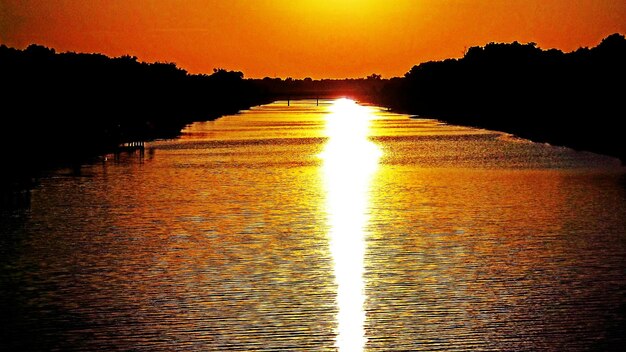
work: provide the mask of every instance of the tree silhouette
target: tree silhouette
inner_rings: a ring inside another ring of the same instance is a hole
[[[6,93],[2,97],[3,118],[0,133],[0,146],[11,151],[5,161],[6,170],[1,177],[11,179],[51,166],[103,153],[124,142],[172,137],[178,134],[184,125],[194,121],[213,119],[222,114],[233,112],[268,101],[252,83],[244,81],[242,72],[218,69],[211,75],[191,75],[170,62],[143,63],[133,56],[111,58],[98,54],[57,53],[52,49],[32,44],[23,51],[0,45],[0,76]]]
[[[454,123],[478,126],[515,133],[523,137],[616,156],[626,161],[625,145],[622,141],[621,122],[625,115],[623,99],[626,94],[626,39],[621,34],[613,34],[605,38],[595,49],[582,48],[571,53],[564,53],[558,50],[542,50],[534,43],[522,44],[515,42],[508,44],[490,43],[482,47],[473,47],[467,50],[463,58],[424,63],[413,67],[406,73],[404,78],[389,80],[378,97],[378,102],[402,111],[439,118]]]

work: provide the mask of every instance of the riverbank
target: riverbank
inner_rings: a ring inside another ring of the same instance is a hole
[[[469,49],[463,58],[425,63],[415,66],[402,78],[383,79],[376,73],[362,79],[328,80],[266,78],[262,79],[244,79],[241,72],[217,69],[210,75],[192,75],[172,63],[144,63],[131,56],[112,58],[98,54],[59,53],[36,44],[22,50],[0,46],[0,74],[7,89],[2,101],[3,119],[0,123],[0,147],[4,152],[3,161],[6,166],[0,176],[0,189],[22,189],[43,171],[60,166],[75,164],[112,151],[123,143],[176,137],[189,122],[210,120],[282,98],[346,96],[406,113],[435,118],[449,123],[498,130],[536,141],[614,156],[626,162],[626,145],[623,141],[621,121],[626,113],[622,100],[626,93],[626,40],[622,34],[612,34],[594,48],[582,48],[571,53],[540,49],[533,43],[490,44]]]
[[[557,50],[542,50],[533,43],[489,44],[484,47],[474,47],[469,49],[463,58],[424,63],[413,67],[404,77],[389,80],[373,103],[411,114],[431,117],[450,123],[503,131],[538,142],[543,142],[614,156],[626,162],[626,145],[623,141],[622,119],[626,114],[623,98],[626,94],[626,40],[622,34],[612,34],[594,48],[583,48],[567,54]]]
[[[3,152],[3,171],[0,175],[0,190],[7,192],[30,185],[36,177],[47,170],[62,166],[80,163],[96,156],[112,152],[123,143],[176,137],[188,123],[211,120],[258,105],[270,102],[254,84],[244,79],[241,72],[217,69],[210,75],[192,75],[171,63],[144,63],[131,56],[112,58],[98,54],[56,53],[54,49],[33,45],[22,51],[1,45],[0,50],[0,75],[6,88],[2,103],[3,118],[0,124],[0,147]]]

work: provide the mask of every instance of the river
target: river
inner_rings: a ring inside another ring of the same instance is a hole
[[[1,349],[43,351],[221,351],[225,350],[382,351],[484,350],[505,351],[578,351],[619,348],[625,343],[626,307],[626,171],[616,159],[523,140],[503,133],[444,124],[434,120],[413,118],[342,99],[338,100],[276,102],[213,121],[189,125],[178,139],[147,143],[145,150],[104,156],[100,160],[69,170],[58,170],[41,179],[31,194],[29,208],[1,212],[0,265]]]

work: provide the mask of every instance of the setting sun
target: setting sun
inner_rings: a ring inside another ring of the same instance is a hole
[[[340,168],[346,165],[351,165],[351,169],[355,172],[367,173],[373,169],[382,153],[379,148],[374,144],[368,140],[369,124],[375,115],[371,109],[367,107],[359,105],[352,100],[343,98],[335,101],[329,109],[331,113],[327,115],[325,133],[329,138],[328,144],[321,156],[324,160],[326,164],[334,165]],[[348,175],[340,174],[339,177],[348,177]]]

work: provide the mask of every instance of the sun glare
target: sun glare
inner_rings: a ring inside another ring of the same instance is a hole
[[[345,168],[349,165],[351,172],[343,172],[335,176],[339,178],[347,177],[352,178],[354,173],[361,175],[368,174],[376,168],[378,160],[382,153],[376,145],[368,140],[369,125],[374,116],[370,108],[362,106],[351,100],[343,98],[337,100],[330,108],[330,113],[326,121],[326,127],[325,134],[330,138],[321,156],[324,160],[325,170],[330,172]]]
[[[338,323],[337,346],[340,351],[362,351],[366,342],[364,327],[365,319],[364,306],[365,302],[364,283],[365,228],[368,221],[369,185],[373,174],[376,170],[381,153],[380,149],[368,139],[369,124],[374,114],[369,108],[361,106],[348,99],[339,99],[332,106],[326,120],[326,134],[329,138],[321,157],[323,161],[324,180],[326,189],[328,221],[330,229],[330,243],[334,266],[334,272],[337,285]]]

